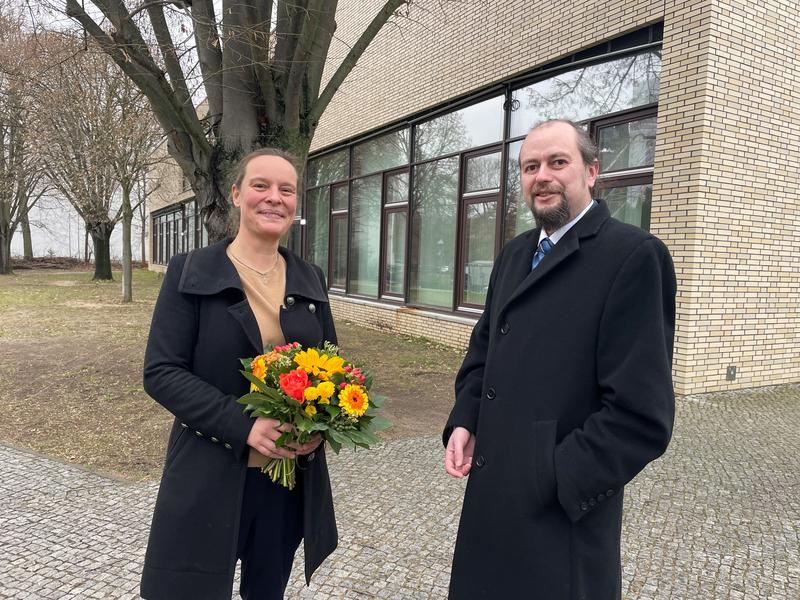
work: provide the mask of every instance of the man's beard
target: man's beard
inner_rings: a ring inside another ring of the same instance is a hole
[[[546,232],[551,233],[559,229],[568,223],[570,219],[569,205],[563,190],[548,188],[538,188],[534,187],[531,191],[531,211],[538,225],[543,228]],[[537,210],[535,202],[536,193],[547,192],[560,194],[561,200],[556,206],[547,208],[546,210]]]

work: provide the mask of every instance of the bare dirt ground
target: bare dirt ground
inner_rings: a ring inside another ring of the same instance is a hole
[[[91,271],[25,268],[0,280],[0,442],[29,449],[133,481],[158,479],[171,416],[142,391],[141,368],[153,305],[161,280],[156,274],[142,270],[134,271],[134,303],[122,304],[119,272],[114,282],[91,282]],[[453,379],[464,353],[419,339],[363,329],[345,321],[336,323],[342,352],[374,373],[374,392],[390,397],[382,413],[395,424],[383,437],[390,439],[439,434],[452,404]]]

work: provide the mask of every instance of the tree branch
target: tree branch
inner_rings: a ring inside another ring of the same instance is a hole
[[[322,114],[329,104],[335,93],[352,70],[366,49],[384,25],[400,6],[407,4],[408,0],[387,0],[383,7],[375,16],[371,22],[359,38],[335,72],[314,104],[308,116],[312,128],[316,126]]]

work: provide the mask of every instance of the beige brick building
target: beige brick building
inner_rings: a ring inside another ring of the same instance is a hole
[[[302,226],[299,221],[292,244],[327,271],[335,314],[367,325],[427,337],[463,347],[482,304],[489,264],[504,242],[533,225],[520,200],[515,162],[521,137],[537,119],[561,116],[585,123],[601,148],[601,180],[597,188],[617,217],[648,229],[670,246],[679,280],[674,374],[677,393],[694,393],[800,381],[800,33],[800,9],[794,1],[741,2],[714,0],[549,3],[538,0],[469,1],[420,3],[378,35],[325,113],[317,131],[308,167]],[[341,58],[367,22],[380,0],[341,0],[333,59]]]

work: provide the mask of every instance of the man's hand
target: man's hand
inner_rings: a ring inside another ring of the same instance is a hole
[[[462,478],[468,474],[471,468],[475,444],[475,436],[465,428],[461,427],[456,427],[452,432],[447,445],[445,456],[445,468],[448,474],[457,478]]]

